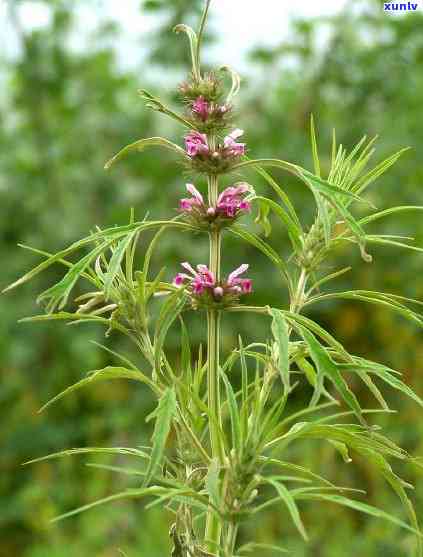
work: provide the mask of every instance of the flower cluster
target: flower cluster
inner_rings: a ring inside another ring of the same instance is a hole
[[[203,132],[213,132],[220,131],[228,127],[232,111],[232,106],[228,104],[221,104],[208,100],[202,94],[190,104],[190,109],[194,124],[197,129]]]
[[[227,305],[237,301],[241,295],[252,293],[252,283],[251,279],[239,277],[250,268],[246,263],[242,265],[229,274],[226,280],[222,281],[217,281],[214,275],[206,265],[197,265],[197,271],[187,262],[180,264],[190,274],[184,273],[178,273],[173,281],[173,285],[177,287],[187,286],[191,296],[193,307],[207,306],[216,304]]]
[[[199,119],[203,122],[205,122],[210,119],[217,119],[221,118],[226,114],[227,114],[231,107],[227,105],[221,105],[207,101],[203,96],[199,96],[192,104],[192,111],[196,116]]]
[[[204,201],[202,194],[197,190],[193,184],[186,184],[186,188],[192,197],[181,199],[179,210],[187,217],[198,225],[208,225],[212,223],[218,226],[223,226],[227,224],[231,224],[235,219],[251,210],[251,205],[243,196],[252,190],[247,183],[240,183],[227,188],[218,196],[216,206],[208,206]]]
[[[185,101],[189,103],[194,101],[200,97],[207,99],[208,101],[217,103],[221,99],[223,92],[222,82],[215,72],[211,72],[203,75],[200,81],[194,80],[189,80],[182,83],[179,87],[179,92]]]
[[[218,144],[214,149],[210,145],[207,135],[194,130],[189,132],[185,137],[185,141],[186,151],[192,162],[195,169],[204,172],[214,173],[216,174],[227,171],[246,151],[246,145],[236,141],[244,134],[243,130],[236,129],[224,138],[223,143]]]

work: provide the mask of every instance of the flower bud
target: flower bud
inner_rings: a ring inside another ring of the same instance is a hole
[[[224,291],[222,287],[219,286],[215,288],[214,287],[213,294],[215,298],[220,299],[223,297]]]

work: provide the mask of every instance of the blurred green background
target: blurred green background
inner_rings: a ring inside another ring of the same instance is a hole
[[[39,260],[16,245],[21,242],[51,252],[85,235],[94,227],[126,223],[132,206],[139,218],[171,216],[184,187],[185,178],[171,156],[157,151],[129,158],[110,173],[103,172],[103,163],[121,147],[137,138],[163,134],[180,143],[183,130],[144,108],[136,89],[145,87],[173,104],[176,86],[183,78],[189,63],[185,41],[169,32],[176,22],[195,23],[203,2],[190,0],[139,2],[140,23],[146,16],[155,22],[155,32],[140,32],[134,49],[121,52],[126,32],[98,1],[38,0],[49,16],[42,26],[26,26],[19,1],[11,0],[0,5],[9,29],[2,42],[13,35],[15,45],[0,52],[0,230],[1,286],[5,286]],[[110,356],[88,341],[103,341],[103,331],[89,325],[17,324],[17,319],[40,312],[33,299],[63,272],[55,268],[21,289],[1,298],[0,353],[2,427],[0,433],[0,557],[118,557],[120,547],[129,556],[159,557],[169,555],[168,529],[171,516],[159,509],[144,511],[141,503],[116,503],[50,526],[49,520],[63,511],[115,492],[127,485],[126,479],[85,465],[93,459],[77,457],[21,468],[22,461],[66,448],[81,446],[136,446],[147,440],[151,432],[143,421],[154,405],[148,393],[125,383],[98,386],[65,399],[42,416],[36,413],[42,403],[87,372],[111,363]],[[332,125],[343,144],[350,147],[364,134],[379,136],[377,160],[406,145],[413,148],[371,189],[371,200],[380,210],[392,205],[423,204],[422,146],[423,142],[423,11],[395,18],[383,13],[381,1],[359,0],[332,17],[292,20],[289,35],[271,48],[251,44],[238,103],[238,118],[253,156],[275,156],[311,168],[308,129],[310,111],[316,116],[324,162],[327,166]],[[281,543],[299,557],[410,556],[412,537],[390,525],[329,505],[303,507],[312,542],[304,548],[281,509],[274,508],[247,529],[262,542]],[[317,306],[311,316],[332,330],[351,351],[403,371],[407,382],[422,396],[423,338],[416,328],[386,311],[345,301]],[[374,264],[364,264],[355,249],[340,251],[332,265],[353,264],[353,272],[337,281],[339,289],[379,289],[423,299],[422,262],[419,254],[372,247]],[[346,466],[329,447],[312,444],[299,446],[291,456],[333,480],[368,490],[369,502],[403,518],[400,504],[362,459]],[[225,270],[248,260],[255,287],[252,303],[282,305],[285,295],[266,259],[249,247],[227,239]],[[392,438],[414,454],[423,454],[422,408],[389,392],[386,397],[398,414],[377,420]],[[205,242],[188,236],[177,239],[165,235],[154,264],[167,266],[170,279],[183,259],[198,263],[207,259]],[[268,334],[260,318],[227,319],[223,348],[230,351],[239,333],[248,339]],[[410,235],[423,246],[423,222],[417,213],[386,219],[378,228],[386,233]],[[281,174],[279,178],[307,223],[312,217],[313,201],[297,181]],[[415,469],[400,470],[416,487],[414,497],[419,515],[423,515],[423,480]],[[74,41],[88,16],[93,27],[83,48]],[[270,242],[284,253],[287,244],[284,232],[276,227]],[[193,315],[191,328],[195,344],[203,340],[204,329]],[[211,14],[208,42],[219,41],[219,27]],[[133,350],[115,335],[105,342],[120,351]],[[374,407],[374,401],[357,385],[363,406]],[[177,351],[177,333],[170,337],[170,350]],[[270,194],[265,185],[255,179],[255,189]],[[296,394],[295,404],[301,405],[309,393]],[[115,5],[116,11],[125,10],[124,2]]]

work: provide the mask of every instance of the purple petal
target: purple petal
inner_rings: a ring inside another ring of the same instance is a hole
[[[197,267],[198,273],[200,273],[203,280],[206,285],[214,285],[215,283],[215,279],[214,274],[210,271],[206,265],[199,264]]]
[[[244,294],[248,294],[252,292],[252,280],[250,279],[242,279],[241,281],[241,285],[242,291]]]
[[[204,200],[202,195],[201,194],[195,187],[193,184],[186,184],[186,188],[189,193],[191,193],[192,196],[202,204],[204,204]]]
[[[192,209],[192,200],[190,199],[184,198],[180,200],[180,209],[184,211],[191,211]]]
[[[240,275],[247,271],[250,265],[246,264],[242,264],[242,265],[233,271],[228,277],[227,283],[231,286],[234,284],[234,280]]]
[[[244,134],[244,130],[238,128],[231,132],[228,136],[229,137],[235,140],[242,136]]]
[[[181,266],[187,270],[195,277],[197,276],[197,273],[193,268],[188,262],[184,262],[180,264],[182,265]]]

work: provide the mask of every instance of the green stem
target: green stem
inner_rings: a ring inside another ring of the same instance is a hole
[[[211,2],[211,0],[206,0],[206,5],[204,9],[201,21],[197,38],[197,42],[196,61],[199,72],[200,72],[201,64],[200,56],[201,54],[201,48],[204,30],[209,10]],[[201,79],[201,72],[200,77]]]
[[[238,526],[236,523],[230,522],[230,523],[228,527],[227,539],[225,551],[225,557],[233,557],[234,552],[235,548],[236,540],[238,532]]]
[[[220,312],[214,308],[210,308],[207,313],[208,336],[207,369],[208,404],[212,414],[216,419],[214,423],[210,422],[210,437],[212,458],[223,464],[225,457],[221,435],[222,426],[221,421],[220,394],[219,368],[220,352]],[[210,271],[214,274],[216,281],[220,280],[221,234],[219,229],[214,229],[209,232],[210,246],[210,261],[209,265]],[[210,510],[207,516],[205,537],[209,545],[209,550],[215,554],[220,545],[221,535],[221,524],[218,517]],[[213,175],[208,177],[209,201],[210,206],[214,206],[217,200],[218,192],[218,178]]]

